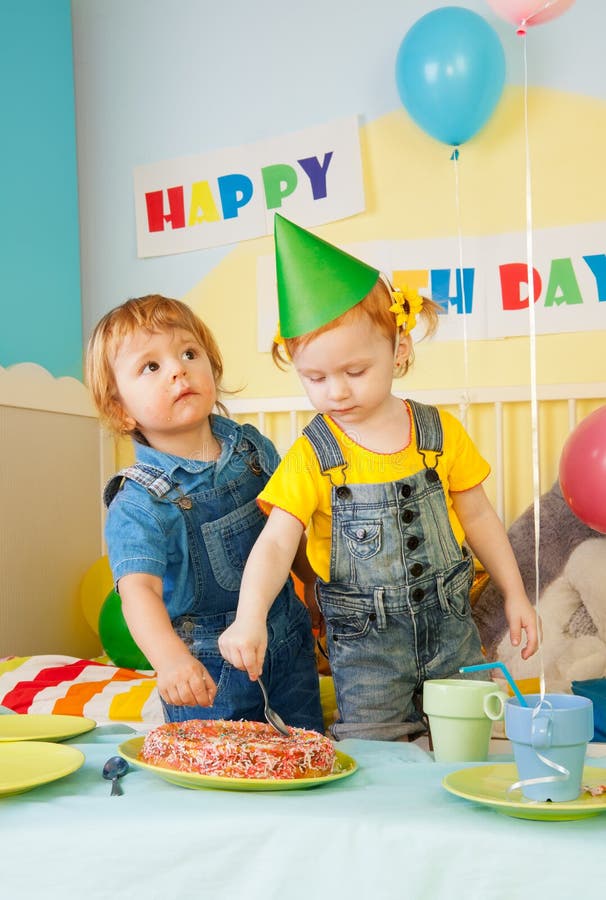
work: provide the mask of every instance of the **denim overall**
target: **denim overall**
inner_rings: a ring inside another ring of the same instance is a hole
[[[331,480],[332,535],[329,583],[318,580],[318,600],[326,621],[328,649],[340,718],[330,729],[337,739],[351,737],[393,740],[426,729],[414,701],[425,680],[457,675],[459,666],[483,662],[479,632],[472,621],[469,594],[473,578],[473,561],[460,546],[450,526],[443,487],[435,467],[443,446],[442,426],[436,408],[409,401],[418,438],[418,450],[423,466],[418,473],[396,481],[376,484],[347,484],[347,466],[334,436],[322,416],[316,416],[304,431],[316,454],[322,473]]]
[[[261,690],[247,675],[224,660],[218,648],[218,637],[235,619],[242,573],[248,556],[267,519],[256,504],[256,497],[267,482],[270,472],[265,471],[263,454],[255,438],[255,430],[244,424],[229,463],[231,477],[219,486],[184,495],[162,469],[141,463],[125,468],[111,479],[105,490],[104,499],[108,506],[126,477],[144,488],[157,503],[176,503],[185,520],[190,564],[194,568],[196,588],[192,609],[172,621],[173,627],[193,655],[204,664],[218,686],[213,707],[163,705],[167,721],[181,721],[192,718],[264,721],[264,708]],[[290,577],[270,609],[267,622],[268,646],[263,673],[272,705],[288,725],[324,731],[309,612],[297,597]],[[220,423],[213,422],[213,432],[221,438]]]

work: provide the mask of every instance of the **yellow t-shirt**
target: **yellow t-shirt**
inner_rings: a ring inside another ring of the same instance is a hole
[[[317,458],[307,437],[298,438],[281,462],[258,498],[260,506],[267,515],[274,506],[286,511],[299,520],[308,531],[308,555],[311,566],[319,577],[328,582],[331,545],[331,482],[329,477],[321,473]],[[445,411],[440,411],[444,440],[443,454],[437,460],[437,471],[443,486],[451,527],[460,544],[464,539],[464,532],[452,506],[451,492],[465,491],[480,484],[490,473],[490,467],[480,454],[459,420]],[[407,446],[394,453],[382,454],[368,450],[353,441],[328,416],[324,418],[338,442],[347,465],[346,478],[348,484],[393,482],[414,474],[423,468],[422,458],[417,451],[417,438],[410,409],[407,405],[411,426],[411,438]],[[336,469],[330,473],[336,485],[344,482],[341,473]],[[435,455],[430,452],[426,455],[428,464],[434,466]]]

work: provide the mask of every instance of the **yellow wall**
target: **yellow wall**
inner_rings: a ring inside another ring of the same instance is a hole
[[[316,229],[317,234],[340,246],[379,240],[415,240],[457,236],[459,227],[464,237],[526,231],[526,169],[523,88],[509,86],[487,126],[461,149],[459,164],[459,215],[457,219],[455,177],[448,147],[428,137],[401,108],[360,128],[367,208],[363,214]],[[532,168],[533,229],[606,221],[606,180],[603,173],[603,148],[606,144],[606,104],[601,100],[544,88],[528,89],[529,142]],[[183,297],[213,329],[224,354],[227,387],[240,390],[242,397],[300,396],[304,393],[294,373],[277,371],[269,354],[257,351],[257,259],[274,253],[271,237],[241,243],[207,276]],[[530,342],[527,336],[507,339],[463,342],[421,342],[416,348],[416,363],[405,379],[395,382],[395,389],[414,396],[417,390],[530,384]],[[606,380],[604,369],[604,332],[538,336],[536,343],[538,384],[601,382]],[[510,475],[505,501],[507,525],[533,500],[530,412],[527,406],[507,411],[503,450]],[[560,404],[541,417],[541,490],[546,490],[557,476],[560,451],[568,430],[567,406]],[[470,418],[470,432],[492,465],[497,460],[491,409],[486,408]],[[599,402],[579,404],[578,419],[589,413]],[[268,422],[268,431],[281,431],[280,422]],[[494,500],[494,479],[487,481],[488,492]]]
[[[367,203],[366,213],[316,229],[316,233],[336,244],[347,245],[380,239],[403,240],[457,235],[454,177],[449,148],[434,140],[416,127],[402,109],[360,127]],[[603,148],[606,143],[606,103],[593,98],[541,88],[531,88],[528,97],[534,228],[606,221],[606,180],[603,173]],[[277,371],[269,355],[256,352],[256,258],[272,254],[271,237],[240,243],[205,279],[191,289],[184,297],[214,330],[224,354],[228,386],[243,389],[242,396],[259,397],[302,394],[296,375]],[[459,162],[461,230],[464,236],[526,231],[525,161],[522,88],[508,86],[489,124],[462,148]],[[540,336],[537,340],[538,383],[603,381],[603,336],[601,332]],[[468,342],[469,385],[528,384],[530,379],[528,338]],[[414,394],[415,389],[465,386],[464,354],[461,342],[437,342],[418,345],[415,368],[397,388]]]

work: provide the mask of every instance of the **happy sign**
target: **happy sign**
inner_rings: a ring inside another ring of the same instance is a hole
[[[317,225],[354,215],[364,209],[363,182],[357,118],[353,117],[294,134],[237,148],[229,148],[200,156],[190,157],[138,167],[134,174],[138,253],[142,257],[171,254],[236,242],[269,234],[273,229],[273,215],[277,210],[305,226]]]

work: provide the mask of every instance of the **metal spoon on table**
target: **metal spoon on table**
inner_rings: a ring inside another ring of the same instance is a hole
[[[270,707],[266,688],[261,678],[258,676],[257,681],[262,691],[264,698],[264,714],[267,721],[276,731],[285,736],[290,737],[290,732],[288,728],[277,712]]]
[[[106,762],[103,767],[102,774],[104,779],[112,781],[112,786],[110,796],[119,796],[123,794],[123,790],[118,779],[125,775],[129,770],[128,762],[123,758],[119,756],[112,756]]]

